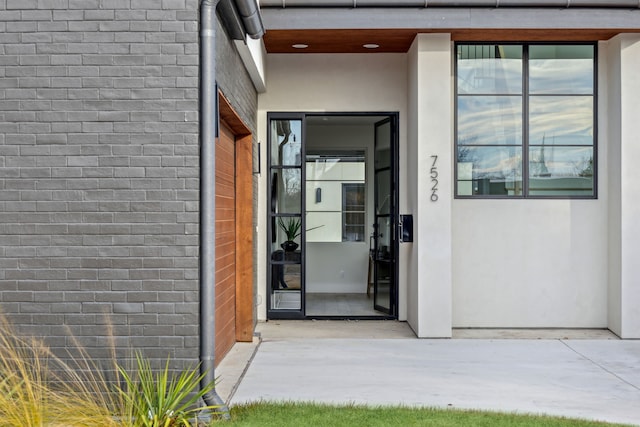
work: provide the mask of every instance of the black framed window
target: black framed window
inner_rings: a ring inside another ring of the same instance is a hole
[[[456,51],[456,197],[487,198],[533,197],[546,198],[596,198],[596,44],[479,44],[457,43]]]

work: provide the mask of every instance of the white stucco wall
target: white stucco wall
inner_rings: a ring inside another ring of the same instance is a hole
[[[314,54],[268,54],[266,61],[267,91],[259,95],[258,122],[258,140],[263,142],[261,146],[262,172],[259,180],[258,223],[256,232],[258,249],[258,319],[266,319],[266,196],[267,192],[266,181],[268,175],[266,166],[267,152],[267,112],[287,111],[316,112],[400,112],[400,164],[406,164],[406,107],[407,87],[406,54],[376,54],[352,54],[336,55]],[[406,246],[400,245],[400,258],[399,319],[406,319],[406,267],[402,263],[406,258]],[[400,212],[405,213],[406,187],[406,175],[401,167],[400,172]]]
[[[454,327],[585,327],[598,328],[607,326],[607,235],[606,231],[607,211],[605,201],[600,200],[455,200],[453,212],[453,263]]]
[[[417,216],[414,249],[409,259],[408,320],[419,336],[450,336],[450,327],[607,327],[608,233],[606,135],[600,135],[599,162],[599,199],[593,200],[453,200],[453,122],[452,49],[446,35],[420,35],[409,52],[409,164],[409,192],[413,195],[410,208]],[[429,159],[432,154],[439,154],[440,199],[434,203],[429,200]]]
[[[408,259],[408,322],[419,337],[451,337],[452,286],[452,185],[453,179],[452,164],[453,121],[452,64],[452,48],[449,34],[422,34],[417,36],[408,54],[409,108],[408,128],[409,138],[409,154],[406,165],[409,175],[409,210],[414,216],[414,239]],[[434,160],[432,156],[437,156],[436,168],[437,176],[437,200],[432,201],[433,187],[431,168]]]
[[[640,272],[637,261],[640,250],[640,199],[640,169],[637,165],[640,155],[639,132],[637,123],[640,116],[640,80],[638,73],[640,69],[640,36],[628,34],[615,37],[606,44],[608,98],[607,130],[611,151],[609,162],[610,175],[609,244],[610,248],[609,297],[609,327],[623,338],[640,338]]]
[[[259,318],[266,318],[265,232],[266,228],[266,115],[268,111],[400,112],[400,214],[414,214],[414,243],[400,244],[400,320],[406,319],[420,337],[448,337],[452,327],[542,327],[610,328],[623,337],[640,337],[640,274],[634,264],[640,249],[640,168],[635,167],[640,154],[636,122],[640,114],[640,80],[636,71],[640,68],[640,36],[623,35],[600,44],[598,94],[598,200],[453,200],[453,48],[448,34],[419,34],[410,51],[406,54],[326,55],[268,55],[267,60],[267,91],[259,96],[258,137],[262,142],[258,236]],[[438,202],[431,202],[430,156],[438,155]]]
[[[620,134],[621,113],[620,56],[621,39],[617,37],[610,41],[599,43],[599,58],[602,65],[600,71],[602,80],[607,83],[600,89],[601,103],[606,103],[607,120],[603,120],[601,130],[607,137],[609,158],[607,167],[609,171],[609,176],[607,190],[610,203],[608,209],[608,232],[609,236],[608,247],[608,327],[617,334],[621,334],[621,237],[620,232],[621,206],[620,202],[621,176],[619,172],[621,159]]]
[[[606,130],[606,72],[599,75],[598,194],[598,200],[453,200],[453,327],[518,327],[525,328],[544,327],[599,328],[607,327],[609,266],[608,259],[608,202],[609,198],[608,157],[609,145]],[[606,66],[605,55],[600,60],[599,70]]]

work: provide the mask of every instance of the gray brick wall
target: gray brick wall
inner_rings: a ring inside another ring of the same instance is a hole
[[[251,130],[254,135],[256,135],[255,125],[257,106],[258,102],[255,88],[246,70],[245,69],[232,41],[229,40],[222,26],[218,23],[216,33],[218,36],[216,40],[217,59],[216,70],[217,83],[220,89],[228,99],[240,117]]]
[[[42,336],[56,349],[71,345],[70,332],[96,357],[107,356],[111,334],[118,346],[142,349],[151,358],[173,358],[177,367],[198,360],[198,69],[199,63],[198,0],[0,0],[0,306],[21,332]],[[219,28],[221,86],[248,124],[254,128],[257,97],[246,73],[238,72],[239,57]]]

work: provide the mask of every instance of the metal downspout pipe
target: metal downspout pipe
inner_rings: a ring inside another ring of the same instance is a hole
[[[258,39],[262,37],[265,32],[259,8],[255,0],[220,0],[219,4],[217,8],[224,26],[227,28],[228,34],[233,40],[246,40],[246,35],[254,39]]]
[[[265,32],[260,13],[256,0],[234,0],[242,20],[246,32],[252,39],[258,39],[262,37]]]
[[[199,296],[200,304],[199,328],[200,340],[200,371],[204,376],[201,382],[201,387],[215,381],[215,203],[215,139],[217,135],[217,116],[216,63],[216,6],[220,0],[202,0],[200,7],[200,36],[201,40],[200,61],[200,215],[200,247],[199,262],[200,292]],[[215,390],[202,396],[206,405],[220,405],[227,419],[230,415],[225,403]]]
[[[200,364],[200,371],[203,376],[201,386],[212,383],[215,379],[215,274],[216,269],[215,258],[215,189],[216,185],[215,174],[215,145],[218,128],[218,96],[216,84],[216,32],[217,20],[216,9],[221,0],[202,0],[200,6],[200,112],[200,237],[199,270],[199,290],[200,312],[199,320]],[[241,14],[244,27],[239,31],[244,31],[254,38],[260,38],[265,33],[256,0],[235,0],[235,4]],[[202,397],[206,405],[221,406],[225,418],[229,418],[229,409],[214,389]]]

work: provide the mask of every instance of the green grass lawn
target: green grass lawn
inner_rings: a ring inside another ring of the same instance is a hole
[[[281,427],[328,426],[334,427],[409,426],[484,426],[488,427],[513,426],[568,426],[577,427],[614,426],[609,424],[553,417],[494,413],[490,412],[419,408],[395,407],[336,406],[300,403],[256,403],[231,407],[231,421],[219,423],[231,426]]]

